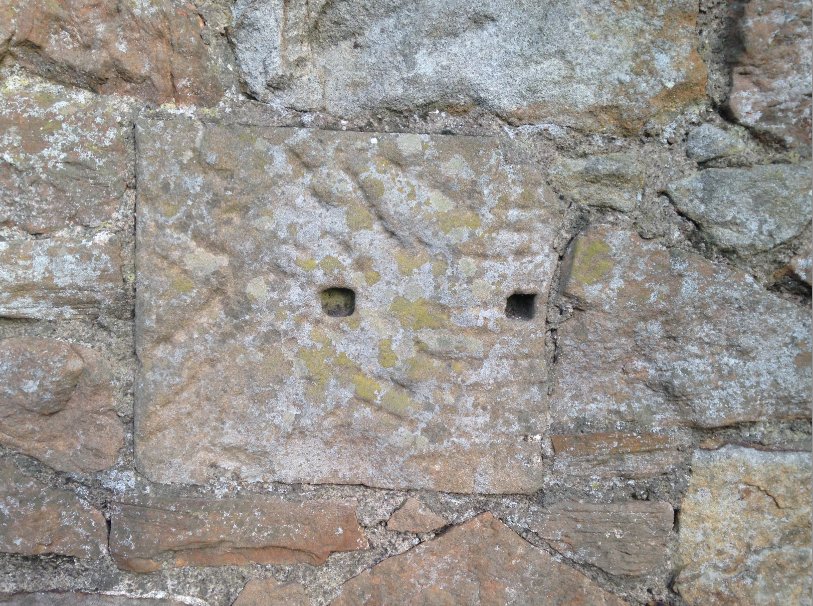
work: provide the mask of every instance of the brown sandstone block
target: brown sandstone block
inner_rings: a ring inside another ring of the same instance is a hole
[[[48,0],[27,0],[23,2],[3,1],[11,6],[4,9],[11,15],[5,35],[8,52],[27,69],[46,78],[105,94],[117,93],[159,103],[214,105],[221,99],[223,90],[219,82],[216,65],[201,36],[204,23],[193,4],[168,0],[153,0],[148,3],[138,3],[91,0],[70,0],[55,2]]]
[[[665,428],[679,426],[716,427],[765,419],[809,418],[810,369],[810,319],[808,311],[765,290],[748,275],[689,252],[666,248],[657,242],[641,240],[634,232],[598,225],[581,234],[573,247],[563,274],[564,293],[575,305],[575,315],[559,327],[558,380],[551,405],[553,422],[558,427],[607,427],[609,423],[627,422],[638,427]]]
[[[38,240],[12,240],[0,242],[0,316],[15,318],[49,319],[84,317],[95,317],[101,314],[123,317],[130,316],[125,303],[125,294],[121,263],[121,253],[118,237],[107,232],[102,232],[82,240],[63,237]]]
[[[732,71],[732,84],[728,104],[733,114],[739,121],[760,133],[769,135],[792,147],[799,147],[806,155],[810,153],[811,110],[811,91],[813,87],[811,72],[813,49],[811,42],[811,3],[805,0],[752,0],[744,4],[744,12],[739,26],[743,49]]]
[[[531,529],[548,542],[559,552],[576,561],[592,564],[613,575],[641,575],[658,567],[665,559],[674,516],[672,506],[665,502],[628,501],[620,503],[589,503],[563,502],[547,507],[538,519],[532,522]]]
[[[555,560],[548,554],[528,543],[489,513],[484,513],[435,539],[421,544],[405,553],[388,558],[345,583],[333,604],[339,606],[362,604],[370,605],[453,604],[481,605],[502,604],[558,604],[570,606],[620,606],[626,603],[600,587],[581,573]]]
[[[809,452],[765,452],[742,447],[728,446],[716,451],[696,451],[692,464],[692,472],[687,493],[681,505],[679,536],[679,554],[683,566],[675,582],[676,589],[688,604],[710,606],[733,604],[748,606],[775,604],[811,604],[811,572],[811,456]]]
[[[0,552],[32,556],[46,554],[55,554],[80,558],[98,558],[106,548],[107,530],[104,515],[72,493],[65,490],[52,488],[24,475],[9,461],[0,460]]]
[[[446,520],[441,516],[435,513],[419,500],[410,497],[393,513],[387,523],[387,529],[402,532],[424,533],[431,532],[446,525]]]
[[[123,427],[114,410],[114,394],[110,374],[98,354],[88,348],[50,339],[21,337],[0,340],[0,443],[41,460],[48,465],[61,471],[90,472],[102,470],[112,465],[124,441]]]
[[[305,562],[314,565],[323,564],[331,553],[364,549],[368,544],[357,521],[353,504],[324,501],[290,502],[268,497],[245,497],[230,499],[185,498],[152,498],[137,502],[114,504],[111,524],[110,551],[119,568],[138,572],[149,572],[160,569],[163,563],[171,567],[238,565],[253,563],[276,564]]]
[[[0,224],[18,227],[32,234],[46,234],[71,225],[98,226],[112,220],[121,206],[126,189],[133,185],[134,145],[132,134],[132,108],[123,100],[104,97],[14,75],[4,82],[0,95]]]

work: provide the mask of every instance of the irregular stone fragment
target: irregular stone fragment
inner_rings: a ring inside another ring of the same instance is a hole
[[[539,518],[531,523],[531,529],[563,555],[576,561],[593,565],[615,575],[641,575],[658,567],[665,559],[669,537],[673,524],[673,507],[665,502],[629,501],[621,503],[600,504],[569,502],[558,503],[546,508]]]
[[[426,533],[431,532],[448,524],[443,517],[435,513],[420,501],[417,499],[410,497],[393,513],[387,523],[387,529],[399,532]]]
[[[744,14],[739,26],[743,48],[732,73],[732,85],[728,104],[735,118],[760,133],[769,134],[789,146],[797,146],[809,156],[810,150],[812,77],[811,73],[813,48],[811,44],[811,3],[806,0],[752,0],[744,4]]]
[[[809,418],[810,366],[810,318],[807,310],[763,290],[750,276],[683,251],[666,249],[656,242],[645,241],[629,230],[600,226],[583,233],[572,248],[564,274],[564,294],[574,302],[576,314],[558,328],[557,384],[552,403],[552,420],[556,427],[591,427],[600,430],[620,421],[654,428],[681,425],[715,427],[764,419]]]
[[[234,7],[235,25],[231,33],[242,77],[252,96],[302,109],[324,109],[334,115],[348,116],[377,111],[419,112],[438,109],[461,114],[479,105],[514,123],[550,122],[594,130],[620,132],[636,131],[650,119],[661,119],[705,98],[706,69],[697,52],[697,3],[687,0],[627,4],[604,0],[576,0],[528,3],[514,0],[488,0],[474,4],[460,0],[425,0],[415,3],[398,3],[376,0],[348,3],[323,3],[318,10],[304,0],[285,3],[239,0]]]
[[[133,151],[131,110],[125,102],[108,97],[97,97],[84,91],[76,91],[40,82],[32,84],[18,77],[11,77],[0,90],[0,224],[20,227],[30,233],[43,234],[75,224],[95,227],[111,220],[121,204],[126,188],[133,183]]]
[[[269,579],[255,579],[248,582],[238,596],[232,606],[308,606],[310,601],[304,588],[301,584],[293,582],[281,583],[270,577]]]
[[[764,165],[750,168],[710,168],[668,186],[667,193],[677,209],[696,223],[713,242],[724,249],[749,254],[768,250],[798,235],[809,222],[813,213],[813,197],[811,193],[811,167],[804,165]]]
[[[691,130],[688,135],[687,144],[687,156],[700,163],[715,159],[735,156],[746,151],[746,145],[739,133],[717,127],[711,124],[705,123]]]
[[[611,432],[603,433],[560,435],[551,436],[552,445],[554,450],[553,481],[566,477],[618,477],[630,479],[642,479],[665,474],[675,469],[687,457],[678,449],[683,442],[674,436],[640,433]]]
[[[121,253],[118,238],[106,231],[87,239],[56,238],[36,240],[13,240],[0,242],[0,316],[15,318],[51,319],[106,315],[126,317],[130,314],[125,305],[125,293],[121,265]]]
[[[106,544],[107,538],[106,522],[102,514],[69,491],[52,488],[24,475],[10,461],[0,460],[0,552],[32,556],[46,554],[55,554],[80,558],[88,558],[100,556]]]
[[[545,318],[547,292],[558,257],[553,242],[563,221],[563,203],[547,192],[539,168],[509,147],[510,142],[490,138],[336,132],[204,124],[188,119],[144,122],[139,129],[136,340],[142,368],[136,402],[136,453],[138,468],[155,481],[200,483],[238,471],[245,479],[496,493],[532,492],[540,486],[543,470],[539,445],[524,438],[544,432],[546,423]],[[335,317],[323,309],[322,292],[333,287],[355,291],[353,314]],[[532,317],[506,318],[507,298],[516,292],[529,295]]]
[[[45,592],[37,593],[18,594],[5,596],[0,595],[0,604],[11,606],[184,606],[186,602],[165,598],[148,598],[112,595],[65,592]]]
[[[223,93],[219,80],[216,65],[201,37],[203,22],[192,3],[167,0],[151,0],[147,2],[116,2],[93,0],[27,0],[23,2],[11,2],[12,22],[5,27],[13,32],[7,44],[9,53],[28,70],[48,79],[106,94],[115,93],[134,96],[151,102],[212,105],[219,101]]]
[[[731,446],[715,451],[697,451],[694,457],[690,482],[681,510],[679,534],[679,552],[684,565],[675,582],[676,589],[689,605],[715,606],[724,604],[753,605],[792,604],[808,606],[813,602],[811,576],[811,456],[809,452],[767,452]]]
[[[332,605],[343,606],[354,604],[382,605],[437,604],[483,605],[496,604],[556,604],[604,606],[625,604],[622,600],[602,589],[584,575],[553,559],[550,555],[531,545],[490,514],[485,513],[453,529],[436,539],[423,543],[404,553],[387,559],[347,582]]]
[[[624,212],[631,211],[642,196],[645,178],[644,167],[632,153],[615,153],[601,156],[593,156],[583,159],[565,161],[553,170],[554,180],[559,189],[578,203],[591,206],[612,208]]]
[[[124,441],[123,427],[114,410],[114,395],[109,372],[104,368],[98,355],[90,349],[50,339],[34,338],[8,338],[0,341],[0,443],[41,460],[48,465],[61,471],[90,472],[102,470],[112,465]]]
[[[298,563],[323,564],[332,552],[363,550],[368,544],[356,519],[354,504],[326,501],[289,502],[269,497],[250,497],[230,499],[183,498],[173,499],[155,497],[135,503],[114,503],[110,536],[110,551],[119,568],[139,572],[149,572],[160,569],[163,563],[171,567]]]

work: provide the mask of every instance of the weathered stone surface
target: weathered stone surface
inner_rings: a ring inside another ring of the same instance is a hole
[[[387,529],[401,532],[424,533],[431,532],[448,524],[443,517],[435,513],[419,500],[415,498],[410,497],[393,513],[387,523]]]
[[[8,338],[0,341],[0,443],[41,460],[53,468],[64,471],[93,472],[112,466],[124,441],[123,427],[114,410],[114,395],[109,372],[104,367],[99,355],[87,348],[50,339],[32,338]]]
[[[631,479],[641,479],[669,473],[683,461],[686,456],[678,449],[682,442],[674,436],[642,433],[611,432],[605,433],[559,435],[550,436],[554,452],[554,480],[563,478],[584,477],[619,477]]]
[[[113,503],[109,550],[119,567],[138,572],[149,572],[161,568],[162,564],[172,567],[233,565],[304,562],[315,565],[324,563],[331,553],[364,549],[368,544],[357,521],[353,504],[328,501],[289,502],[269,497],[250,497],[227,499],[187,498],[172,499],[155,497],[132,503]]]
[[[489,513],[485,513],[431,541],[423,543],[407,552],[387,559],[347,582],[333,606],[397,604],[485,605],[490,604],[559,604],[571,606],[623,605],[623,601],[602,589],[582,574],[554,560],[551,556],[529,544]]]
[[[234,7],[235,24],[232,36],[244,83],[253,96],[303,109],[324,109],[336,115],[349,116],[365,111],[425,111],[437,108],[459,114],[479,105],[515,123],[551,122],[604,131],[636,131],[651,118],[658,119],[703,99],[707,72],[696,50],[697,3],[686,0],[630,4],[601,0],[526,3],[513,0],[491,0],[474,4],[460,0],[426,0],[416,3],[394,3],[383,0],[343,3],[295,1],[287,3],[251,0],[239,0]]]
[[[0,460],[0,552],[12,553],[31,556],[45,554],[56,554],[80,558],[97,557],[102,553],[107,539],[106,523],[102,514],[70,492],[52,488],[24,475],[11,462]]]
[[[136,402],[136,454],[139,468],[155,481],[196,483],[236,471],[249,480],[346,483],[470,492],[525,492],[539,488],[542,470],[539,446],[523,437],[545,431],[545,301],[557,257],[553,244],[564,204],[546,192],[538,167],[511,157],[495,138],[395,135],[206,125],[188,119],[145,122],[137,135],[140,153],[137,252],[137,348],[143,367]],[[355,290],[355,312],[348,317],[332,317],[323,312],[320,291],[334,286]],[[515,292],[536,294],[527,318],[506,317],[507,297]]]
[[[553,169],[554,182],[563,193],[578,203],[591,206],[612,208],[624,212],[631,211],[643,194],[645,175],[644,166],[634,154],[620,152],[601,156],[592,156],[582,159],[566,160]]]
[[[569,266],[564,269],[564,294],[574,302],[576,315],[559,326],[558,334],[557,384],[551,407],[554,426],[606,428],[620,421],[651,427],[682,425],[716,427],[769,418],[778,419],[809,418],[810,364],[810,320],[808,311],[763,290],[753,279],[744,274],[710,262],[694,254],[664,248],[659,243],[644,241],[631,231],[601,226],[589,229],[578,238],[569,255]]]
[[[0,12],[12,15],[0,36],[5,35],[7,51],[28,70],[53,80],[106,94],[113,93],[135,96],[147,101],[210,105],[218,102],[223,92],[219,82],[216,65],[200,35],[204,24],[191,1],[151,0],[147,2],[119,2],[92,0],[68,0],[57,2],[46,0],[0,0]]]
[[[725,130],[719,127],[706,123],[694,128],[689,132],[687,140],[687,156],[698,162],[706,162],[710,160],[735,156],[742,153],[746,150],[746,145],[740,133],[730,130]]]
[[[710,239],[723,249],[734,250],[747,254],[768,250],[799,234],[810,221],[813,214],[813,196],[811,192],[811,168],[807,165],[765,165],[749,168],[711,168],[668,186],[667,193],[677,209],[700,226]]]
[[[35,240],[13,240],[0,242],[0,316],[19,318],[50,319],[105,315],[127,317],[129,313],[125,305],[125,293],[121,265],[121,253],[118,237],[108,232],[102,232],[86,239],[58,238]]]
[[[74,224],[96,226],[111,220],[120,206],[125,190],[133,181],[132,111],[126,103],[112,98],[100,98],[84,91],[77,91],[39,82],[33,83],[16,76],[5,82],[0,91],[0,224],[20,227],[30,233],[47,233]]]
[[[772,135],[787,145],[799,146],[809,154],[811,125],[811,92],[813,88],[811,73],[813,48],[811,44],[811,3],[806,0],[752,0],[744,4],[744,14],[739,27],[744,48],[733,70],[729,106],[734,116],[742,123],[760,132]]]
[[[532,521],[530,528],[559,552],[575,561],[592,564],[613,575],[641,575],[658,567],[665,559],[669,537],[673,524],[673,507],[667,502],[630,501],[619,503],[593,503],[561,502],[546,508],[538,519]]]
[[[303,586],[295,582],[283,583],[278,582],[272,578],[267,579],[257,579],[249,581],[239,594],[232,606],[307,606],[311,603]]]
[[[41,593],[32,593],[4,596],[0,595],[0,603],[9,606],[184,606],[187,602],[164,598],[147,598],[74,592],[43,592]]]
[[[813,604],[811,576],[811,453],[766,452],[731,446],[715,451],[697,451],[694,457],[690,484],[681,509],[679,536],[680,552],[684,567],[676,579],[676,589],[688,604],[710,606],[726,604],[751,605],[795,604],[802,606]]]

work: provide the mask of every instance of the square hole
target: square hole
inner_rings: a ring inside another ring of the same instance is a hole
[[[322,290],[320,296],[322,308],[325,314],[332,317],[346,317],[352,315],[355,309],[355,293],[352,289],[337,287]]]
[[[536,293],[514,293],[507,298],[505,312],[508,318],[527,320],[533,319],[535,312],[535,303]]]

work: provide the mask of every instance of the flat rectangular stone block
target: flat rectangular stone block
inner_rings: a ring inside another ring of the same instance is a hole
[[[236,126],[177,117],[145,120],[138,126],[137,349],[142,366],[136,400],[136,454],[138,467],[155,482],[202,483],[234,473],[249,481],[365,484],[378,487],[497,493],[533,491],[541,485],[540,446],[528,437],[546,430],[545,309],[557,255],[552,245],[564,213],[560,201],[546,192],[541,170],[494,138],[362,133]],[[533,313],[508,318],[505,301],[514,293],[533,294]]]

